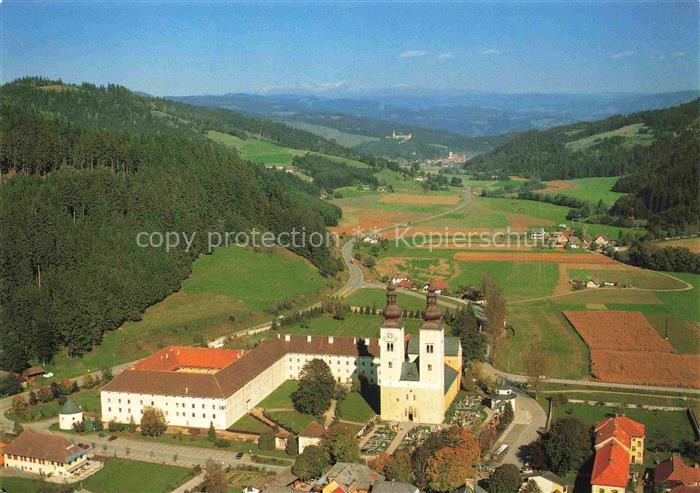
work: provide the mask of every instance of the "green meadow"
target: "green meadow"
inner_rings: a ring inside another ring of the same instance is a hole
[[[620,177],[594,177],[592,178],[584,178],[569,180],[565,182],[571,185],[571,188],[566,188],[556,193],[591,203],[596,204],[601,199],[606,205],[611,206],[621,197],[626,193],[613,192],[612,188]]]
[[[448,279],[448,283],[453,290],[460,286],[480,286],[482,278],[487,274],[494,278],[501,287],[505,300],[516,300],[541,297],[551,295],[557,283],[558,277],[558,265],[554,263],[514,262],[455,262],[455,275]]]
[[[95,493],[121,493],[127,491],[138,491],[142,493],[164,493],[170,491],[187,480],[192,475],[190,469],[179,467],[113,458],[107,458],[102,469],[82,482],[85,489]]]
[[[260,251],[238,247],[217,248],[211,255],[204,255],[195,261],[191,276],[183,282],[182,288],[146,310],[141,321],[125,323],[119,330],[106,333],[101,344],[81,358],[70,358],[64,353],[59,353],[51,364],[46,365],[47,371],[52,371],[60,378],[74,376],[139,359],[165,346],[174,344],[191,345],[269,320],[270,316],[264,311],[291,300],[295,310],[318,301],[336,286],[337,282],[322,277],[316,268],[305,259],[280,248]]]

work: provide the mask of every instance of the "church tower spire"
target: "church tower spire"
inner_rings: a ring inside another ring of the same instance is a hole
[[[393,279],[387,285],[386,297],[387,299],[387,304],[384,310],[384,319],[380,331],[380,368],[379,372],[382,385],[389,385],[400,381],[402,367],[405,357],[405,351],[404,328],[401,318],[401,310],[397,303],[397,297],[396,286]]]
[[[437,297],[436,290],[432,283],[428,287],[428,292],[426,298],[426,308],[423,319],[423,323],[420,329],[428,329],[441,330],[443,327],[443,323],[442,314],[437,305]]]

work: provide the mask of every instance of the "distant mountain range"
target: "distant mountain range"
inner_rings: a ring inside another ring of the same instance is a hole
[[[367,127],[377,127],[376,120],[408,127],[442,130],[468,137],[490,136],[535,129],[540,129],[587,120],[595,120],[617,114],[625,114],[644,110],[665,108],[683,103],[698,97],[700,91],[683,91],[654,94],[626,93],[574,94],[551,93],[509,94],[463,91],[432,92],[426,89],[396,88],[381,90],[354,91],[359,97],[334,97],[352,93],[341,85],[335,85],[323,91],[324,97],[313,93],[313,88],[293,94],[276,93],[271,91],[264,95],[250,94],[234,94],[173,97],[171,99],[197,105],[233,109],[259,116],[289,121],[302,121],[347,131],[342,116],[347,115],[357,117],[371,119]],[[363,134],[361,126],[354,131],[360,135],[375,136],[369,130]],[[340,122],[334,125],[332,116]]]

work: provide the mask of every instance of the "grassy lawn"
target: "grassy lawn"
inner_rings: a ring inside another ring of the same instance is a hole
[[[700,237],[694,237],[696,238],[677,239],[655,242],[654,245],[661,247],[680,247],[687,248],[696,253],[700,253]]]
[[[295,156],[305,155],[305,151],[283,147],[272,143],[250,138],[244,140],[236,136],[214,131],[209,131],[207,136],[211,139],[222,144],[235,148],[243,159],[261,163],[290,164]]]
[[[374,337],[378,337],[379,331],[383,318],[379,315],[371,315],[349,314],[342,320],[336,320],[329,316],[323,316],[312,319],[308,322],[306,327],[297,326],[281,328],[280,333],[290,333],[308,335],[327,335],[360,337],[365,338]],[[404,319],[406,333],[411,334],[417,333],[422,320],[414,319]]]
[[[375,414],[372,408],[362,395],[357,392],[349,392],[344,400],[337,402],[336,414],[339,418],[354,422],[363,423],[368,421]]]
[[[231,426],[228,430],[236,431],[240,431],[252,433],[257,433],[261,434],[267,432],[273,432],[273,429],[248,414],[246,414]]]
[[[0,486],[10,493],[37,493],[42,487],[46,488],[46,483],[39,480],[17,477],[10,477],[0,476]]]
[[[480,263],[468,262],[454,262],[456,272],[448,281],[449,286],[454,290],[460,285],[469,286],[480,286],[484,275],[489,274],[499,283],[507,300],[512,300],[534,298],[551,295],[557,283],[558,277],[558,264],[550,263],[518,262],[484,262]]]
[[[496,367],[508,372],[526,374],[523,362],[523,357],[528,347],[534,344],[547,358],[548,368],[546,375],[550,377],[579,379],[587,377],[589,373],[589,349],[557,308],[550,301],[517,305],[511,305],[508,310],[508,319],[516,334],[507,337],[500,345],[496,353]]]
[[[287,300],[293,300],[296,309],[315,302],[331,289],[334,281],[323,278],[314,266],[305,259],[282,249],[256,253],[249,249],[231,247],[216,249],[213,254],[200,257],[194,264],[191,276],[183,282],[182,289],[147,309],[141,321],[125,323],[119,330],[106,333],[101,344],[81,358],[69,358],[65,352],[58,354],[53,363],[44,366],[59,378],[79,375],[105,367],[136,360],[171,344],[189,345],[268,320],[270,316],[262,311],[266,308],[274,307]]]
[[[341,145],[351,147],[367,142],[379,140],[377,137],[371,137],[362,135],[343,132],[334,128],[304,122],[294,121],[290,121],[285,123],[293,127],[308,131],[328,139],[332,139]]]
[[[380,309],[384,308],[386,304],[386,291],[379,289],[362,289],[345,298],[346,303],[355,306],[374,306]],[[420,298],[399,292],[397,299],[399,306],[404,310],[423,310],[425,307],[425,301]]]
[[[612,206],[616,200],[625,195],[624,193],[610,191],[614,185],[618,181],[619,177],[594,177],[592,178],[584,178],[568,180],[565,183],[572,188],[565,188],[558,192],[551,192],[552,195],[560,194],[566,196],[572,197],[580,200],[596,204],[601,199],[607,206]]]
[[[291,394],[297,390],[298,386],[298,381],[292,380],[288,380],[283,383],[260,403],[255,407],[260,407],[264,409],[293,409],[293,406],[291,398]]]
[[[161,493],[170,491],[192,476],[189,469],[173,466],[157,464],[112,458],[107,458],[103,468],[82,483],[85,488],[95,493],[120,493],[126,491],[138,491],[142,493]]]
[[[311,422],[318,419],[316,417],[300,413],[294,410],[287,411],[273,411],[269,413],[273,420],[290,429],[295,433],[299,433]]]
[[[700,398],[683,396],[678,395],[674,396],[666,395],[649,395],[637,393],[608,391],[582,390],[571,388],[563,392],[543,391],[540,396],[540,401],[545,409],[547,404],[544,401],[546,397],[552,397],[556,394],[564,395],[570,400],[583,400],[599,402],[607,402],[623,404],[630,404],[656,406],[683,407],[698,408],[700,404]]]
[[[39,403],[34,406],[30,406],[25,416],[21,417],[14,414],[8,413],[8,418],[18,421],[23,422],[42,420],[57,416],[61,407],[57,400],[45,403]],[[80,405],[85,412],[100,413],[101,407],[99,389],[91,389],[78,392],[70,395],[69,399]]]

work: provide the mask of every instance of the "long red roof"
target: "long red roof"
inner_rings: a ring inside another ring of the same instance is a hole
[[[143,365],[139,362],[123,371],[101,389],[105,391],[123,392],[154,395],[162,395],[185,396],[203,398],[226,398],[245,385],[267,368],[289,353],[317,355],[354,356],[379,356],[379,348],[377,339],[365,339],[342,336],[329,337],[321,336],[287,335],[278,335],[263,341],[254,349],[237,356],[230,364],[213,373],[193,373],[169,371],[160,369],[150,369],[150,364]],[[210,352],[229,351],[221,349],[206,349]]]
[[[593,468],[591,476],[591,484],[595,485],[625,488],[627,486],[629,474],[629,453],[622,446],[612,441],[597,450],[595,456]]]

